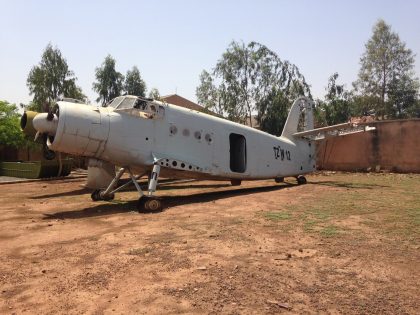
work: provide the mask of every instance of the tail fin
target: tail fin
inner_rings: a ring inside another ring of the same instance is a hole
[[[293,139],[293,134],[297,132],[303,131],[310,130],[314,128],[313,114],[313,101],[306,97],[300,97],[296,99],[291,108],[287,119],[281,136],[287,138],[291,140]]]

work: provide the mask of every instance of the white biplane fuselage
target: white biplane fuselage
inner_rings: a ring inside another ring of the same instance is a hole
[[[107,107],[98,107],[66,101],[58,101],[54,113],[37,114],[33,120],[33,126],[38,133],[46,135],[46,144],[50,150],[67,153],[90,158],[88,174],[88,187],[97,189],[92,196],[93,200],[106,199],[120,188],[114,189],[123,172],[128,171],[133,182],[142,197],[143,195],[133,173],[149,174],[149,197],[155,192],[158,177],[209,179],[230,180],[238,185],[241,180],[248,180],[272,178],[280,180],[287,176],[301,177],[305,181],[301,175],[315,170],[315,150],[313,140],[295,134],[313,129],[313,102],[307,98],[302,97],[296,100],[292,106],[282,134],[279,138],[259,130],[204,113],[165,103],[132,96],[116,97]],[[115,175],[115,165],[121,166],[122,170]],[[22,126],[26,125],[26,116],[24,118]]]
[[[293,139],[292,134],[277,137],[255,129],[210,115],[181,107],[155,101],[145,101],[135,109],[136,97],[127,96],[117,98],[108,107],[94,107],[76,103],[58,102],[59,116],[54,140],[48,144],[51,150],[89,157],[110,162],[116,165],[129,166],[138,172],[152,167],[156,162],[161,165],[161,175],[166,176],[232,179],[263,179],[299,175],[315,170],[315,159],[311,142],[297,138]],[[297,132],[297,118],[292,132]],[[305,103],[305,99],[298,100]],[[295,106],[299,106],[298,101]]]

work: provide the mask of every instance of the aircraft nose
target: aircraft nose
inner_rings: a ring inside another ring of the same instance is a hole
[[[47,134],[53,137],[56,133],[58,124],[58,118],[55,114],[41,113],[36,115],[33,119],[33,126],[38,132]]]

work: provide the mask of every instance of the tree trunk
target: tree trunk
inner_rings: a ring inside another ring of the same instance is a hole
[[[381,98],[382,120],[384,119],[385,109],[385,102],[386,84],[386,65],[384,62],[383,69],[383,80],[382,85]]]

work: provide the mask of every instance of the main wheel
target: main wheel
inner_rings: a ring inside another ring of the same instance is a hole
[[[100,190],[94,190],[91,195],[92,202],[93,201],[97,201],[101,200],[100,194]]]
[[[160,201],[157,199],[150,199],[146,201],[144,205],[145,210],[151,211],[153,212],[160,211],[162,209],[162,205]]]
[[[109,201],[114,200],[115,196],[115,194],[108,194],[104,196],[103,196],[102,192],[103,194],[104,190],[101,190],[100,193],[101,200]]]
[[[101,190],[97,189],[99,190],[94,190],[91,195],[91,199],[94,201],[98,201],[102,200],[107,201],[113,200],[115,196],[114,194],[109,194],[105,196],[103,196],[103,192],[106,190]]]
[[[160,200],[153,197],[143,196],[138,201],[137,207],[139,212],[158,212],[162,210],[162,203]]]
[[[297,179],[297,181],[298,185],[302,185],[307,183],[307,181],[305,177],[301,175],[302,176],[298,176]]]
[[[276,183],[280,183],[284,182],[284,177],[277,177],[274,179]]]

